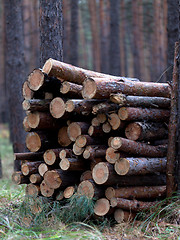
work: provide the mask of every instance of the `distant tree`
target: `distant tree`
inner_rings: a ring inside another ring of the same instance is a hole
[[[110,60],[109,58],[110,63],[110,67],[109,72],[114,75],[120,75],[121,71],[120,70],[120,57],[119,38],[119,0],[110,0],[110,45],[109,54]]]
[[[55,0],[51,1],[45,0],[40,0],[40,18],[39,16],[40,24],[40,57],[41,67],[44,65],[45,61],[49,58],[53,58],[57,60],[63,60],[63,56],[62,37],[62,0]]]
[[[66,62],[70,62],[70,39],[71,23],[71,19],[70,2],[72,0],[63,0],[62,3],[63,19],[63,60]]]
[[[24,56],[24,42],[23,31],[22,8],[22,0],[4,0],[5,22],[6,20],[5,27],[5,73],[6,85],[8,97],[9,108],[10,120],[10,125],[11,139],[13,143],[13,148],[14,152],[25,152],[25,133],[22,125],[23,119],[22,100],[22,95],[21,91],[22,85],[26,77],[24,74],[25,65]],[[15,163],[15,170],[18,170],[21,166]]]
[[[178,7],[178,0],[167,0],[168,6],[168,18],[167,25],[168,43],[167,60],[167,65],[169,68],[167,72],[167,80],[170,81],[171,81],[172,77],[173,61],[174,55],[174,45],[177,40],[178,42],[178,27],[179,15],[177,5]]]
[[[78,63],[78,32],[78,4],[79,0],[71,0],[71,23],[70,40],[70,63],[74,65],[77,65]]]

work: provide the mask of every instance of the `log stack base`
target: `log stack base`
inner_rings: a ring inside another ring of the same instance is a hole
[[[24,83],[22,91],[24,98],[22,105],[27,114],[23,122],[24,128],[27,132],[26,145],[30,153],[15,153],[14,160],[21,161],[21,171],[13,173],[12,179],[17,184],[27,184],[26,194],[37,197],[42,196],[59,201],[72,197],[75,193],[86,196],[91,199],[95,200],[94,217],[113,216],[118,223],[133,219],[138,211],[146,211],[158,203],[158,199],[162,199],[166,194],[166,178],[165,174],[166,169],[167,139],[168,133],[167,124],[169,119],[170,97],[171,93],[169,85],[165,83],[148,83],[133,79],[112,76],[75,67],[49,58],[43,67],[43,70],[37,69],[32,72]]]

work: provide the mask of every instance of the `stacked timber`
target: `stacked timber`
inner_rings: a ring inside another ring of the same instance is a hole
[[[141,82],[137,79],[133,79],[108,75],[79,68],[49,58],[41,69],[35,69],[28,77],[23,86],[23,93],[24,99],[22,106],[26,112],[26,116],[23,122],[24,129],[27,133],[26,143],[29,153],[15,153],[15,161],[21,161],[21,171],[13,173],[13,180],[18,184],[27,184],[26,195],[39,196],[39,195],[59,201],[70,198],[74,193],[83,195],[95,200],[94,215],[100,217],[113,214],[117,222],[133,219],[138,211],[145,211],[157,204],[158,200],[164,197],[166,193],[166,163],[168,127],[170,103],[170,89],[168,84],[164,83]]]

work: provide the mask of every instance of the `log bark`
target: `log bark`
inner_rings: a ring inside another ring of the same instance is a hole
[[[67,131],[68,135],[71,141],[75,141],[77,137],[83,134],[87,134],[88,130],[90,125],[88,123],[84,122],[73,122],[68,126]]]
[[[18,172],[14,172],[12,175],[12,181],[17,184],[19,185],[20,184],[28,184],[29,182],[29,177],[23,175],[21,171],[16,171]]]
[[[78,147],[82,148],[88,145],[93,145],[98,144],[100,143],[99,139],[92,138],[88,135],[81,135],[77,137],[75,143]]]
[[[30,128],[38,130],[49,129],[58,129],[60,126],[61,122],[56,119],[53,118],[52,115],[47,112],[32,112],[27,115],[27,120]]]
[[[115,170],[118,175],[143,175],[145,174],[157,172],[162,172],[160,173],[166,172],[166,167],[167,159],[165,158],[132,158],[128,157],[130,158],[121,158],[116,161],[114,167]]]
[[[160,97],[152,96],[154,97],[140,96],[125,96],[127,95],[120,93],[116,93],[118,94],[112,94],[110,97],[110,101],[114,103],[119,104],[119,106],[137,107],[154,108],[170,108],[170,99],[165,97]]]
[[[44,180],[46,184],[50,187],[54,189],[56,189],[60,187],[66,187],[70,185],[75,184],[78,182],[79,178],[79,174],[73,173],[70,174],[65,172],[60,169],[53,169],[55,170],[47,171],[44,175]]]
[[[28,99],[30,100],[25,99],[22,104],[23,110],[28,111],[41,111],[39,112],[47,111],[49,110],[50,100],[51,99]]]
[[[111,141],[111,147],[112,147],[116,150],[118,150],[126,152],[130,154],[132,154],[149,157],[162,157],[166,156],[167,148],[167,146],[165,145],[153,146],[143,143],[138,142],[120,137],[114,137]]]
[[[83,159],[77,158],[65,158],[61,160],[59,164],[60,168],[64,171],[85,171],[86,169],[85,161]]]
[[[132,221],[136,216],[136,213],[131,212],[123,210],[124,209],[116,209],[114,213],[114,219],[115,219],[117,223],[128,222]]]
[[[105,216],[110,210],[110,205],[109,201],[105,198],[100,198],[102,199],[97,200],[94,207],[94,213],[98,216]]]
[[[166,129],[164,124],[160,123],[161,124],[155,123],[154,123],[136,122],[132,123],[131,123],[126,127],[125,131],[125,135],[128,139],[136,141],[139,140],[137,141],[148,140],[146,141],[151,140],[162,139],[167,137],[168,133],[167,129]]]
[[[23,175],[27,176],[33,174],[33,173],[37,173],[38,171],[38,166],[43,162],[39,161],[36,161],[38,162],[29,162],[23,163],[21,167],[21,171],[23,174]]]
[[[170,97],[170,89],[168,84],[164,83],[155,83],[147,82],[127,81],[123,79],[123,78],[118,81],[114,81],[110,77],[107,81],[107,79],[99,78],[92,78],[92,77],[87,79],[83,81],[82,97],[85,99],[107,99],[109,98],[111,94],[120,92],[124,94],[130,95],[143,96],[168,97],[166,98]]]
[[[60,160],[59,155],[60,151],[62,151],[62,148],[58,148],[60,149],[52,149],[46,150],[43,156],[44,160],[47,165],[50,165],[59,164]]]
[[[80,115],[90,115],[92,111],[93,105],[98,103],[100,101],[98,100],[92,100],[76,99],[71,99],[67,101],[66,104],[65,108],[67,112],[72,112],[76,113]]]
[[[169,110],[159,109],[136,108],[128,107],[123,107],[119,109],[118,114],[118,115],[121,120],[132,121],[136,121],[141,120],[145,121],[149,120],[157,122],[158,121],[162,122],[164,121],[168,121],[170,115]]]
[[[25,191],[26,191],[26,195],[34,197],[37,197],[40,193],[40,189],[39,185],[36,185],[31,183],[27,185]]]
[[[113,199],[111,198],[116,198],[135,199],[150,199],[154,198],[163,197],[166,195],[166,186],[136,186],[132,187],[124,187],[118,188],[108,187],[105,192],[105,195],[108,200]]]
[[[117,108],[119,108],[117,104],[115,104],[107,102],[103,102],[101,103],[100,103],[92,107],[92,113],[95,114],[102,113],[106,113],[111,111],[115,111],[119,109]]]
[[[36,173],[37,174],[31,174],[29,178],[30,182],[34,184],[40,184],[41,183],[43,179],[41,175],[40,177],[40,174]]]
[[[44,180],[43,180],[41,184],[40,183],[40,188],[41,194],[45,197],[49,197],[53,196],[54,192],[54,189],[49,187]]]
[[[43,152],[31,153],[33,152],[28,152],[24,153],[14,153],[14,160],[21,160],[19,161],[23,160],[34,161],[39,161],[37,160],[42,161],[43,159]]]
[[[85,180],[81,182],[78,186],[77,190],[77,194],[86,196],[91,199],[98,199],[102,197],[103,197],[104,193],[103,189],[98,187],[94,182],[93,180]]]
[[[106,151],[107,147],[104,145],[90,145],[89,147],[88,145],[83,153],[83,157],[86,159],[92,160],[96,158],[100,158],[105,156],[106,155]]]
[[[60,89],[60,93],[64,94],[68,97],[71,98],[82,98],[81,89],[82,91],[82,85],[80,85],[66,81],[65,81],[63,82],[62,83]]]
[[[93,179],[96,183],[101,185],[102,184],[110,186],[117,184],[120,186],[141,186],[146,185],[150,186],[155,184],[156,185],[164,185],[165,183],[165,176],[163,175],[153,175],[133,176],[119,176],[115,171],[113,165],[110,164],[105,162],[100,162],[93,168],[92,173]]]
[[[120,80],[123,79],[124,81],[129,80],[135,80],[126,78],[113,76],[96,72],[80,68],[55,60],[51,58],[47,60],[42,69],[44,73],[48,74],[48,76],[53,76],[61,80],[62,79],[66,80],[64,81],[69,81],[77,84],[82,85],[84,81],[87,77],[107,78],[110,77],[116,80]]]
[[[56,98],[55,98],[51,101],[50,106],[50,112],[53,117],[58,119],[63,117],[63,116],[65,113],[65,103],[63,99],[59,97],[58,97]]]
[[[58,132],[58,142],[62,147],[66,147],[70,145],[72,142],[68,135],[68,131],[67,133],[68,127],[66,126],[62,127],[61,127]]]
[[[173,76],[171,90],[171,106],[169,123],[168,130],[168,140],[167,161],[166,175],[167,187],[167,198],[171,197],[175,190],[176,190],[175,175],[176,155],[177,156],[176,152],[177,150],[176,144],[177,140],[177,124],[179,119],[178,114],[178,93],[179,75],[179,63],[177,59],[178,59],[179,53],[179,42],[176,42],[175,47],[174,59]]]
[[[146,211],[151,209],[159,203],[157,202],[144,202],[136,200],[131,200],[120,198],[112,198],[110,201],[112,207],[116,207],[127,210],[135,211],[137,212],[142,211]]]
[[[75,192],[75,187],[74,186],[70,186],[66,188],[65,189],[63,193],[65,199],[68,199],[72,197]]]
[[[87,180],[92,180],[92,171],[88,170],[85,171],[85,173],[84,171],[80,177],[80,182]]]

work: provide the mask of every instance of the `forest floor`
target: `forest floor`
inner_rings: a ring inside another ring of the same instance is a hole
[[[12,183],[11,178],[13,170],[13,153],[11,144],[9,142],[9,133],[7,127],[8,126],[0,125],[0,154],[2,159],[3,177],[0,181],[0,239],[11,239],[15,240],[22,239],[60,239],[65,240],[78,239],[99,240],[104,239],[111,240],[124,239],[122,240],[145,239],[180,239],[180,200],[176,197],[172,200],[170,204],[161,208],[153,210],[147,214],[142,214],[143,218],[142,221],[135,221],[131,223],[114,224],[106,220],[99,222],[97,225],[91,222],[79,222],[65,223],[61,218],[59,204],[54,204],[47,212],[47,208],[32,218],[30,214],[30,207],[32,200],[25,197],[25,186],[23,185],[18,186]],[[23,219],[26,217],[30,216],[33,224],[26,224],[25,226]]]

